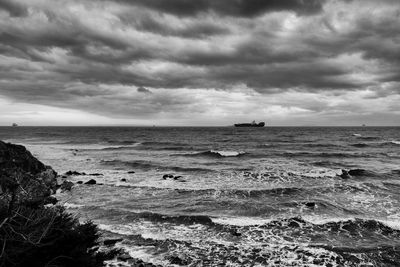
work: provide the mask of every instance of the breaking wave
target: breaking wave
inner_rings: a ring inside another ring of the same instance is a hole
[[[243,151],[224,151],[211,150],[202,152],[194,153],[180,154],[176,154],[173,156],[177,156],[196,157],[215,157],[219,158],[224,157],[237,157],[246,155],[247,153]]]

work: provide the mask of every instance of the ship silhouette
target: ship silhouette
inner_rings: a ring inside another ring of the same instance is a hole
[[[235,127],[263,127],[265,126],[265,122],[261,122],[257,123],[254,121],[250,123],[242,123],[234,124]]]

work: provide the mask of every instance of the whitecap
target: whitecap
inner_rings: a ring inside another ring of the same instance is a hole
[[[227,225],[240,226],[250,226],[263,225],[269,223],[273,221],[273,219],[269,219],[253,217],[220,217],[218,218],[211,218],[212,221],[217,224]]]
[[[131,228],[132,227],[127,226],[117,225],[111,225],[101,224],[97,224],[98,228],[101,230],[118,234],[123,235],[130,235],[134,234],[134,233]]]
[[[327,218],[327,217],[311,216],[303,215],[301,218],[305,221],[312,224],[319,225],[323,225],[329,223],[337,223],[349,221],[354,221],[357,219],[353,217],[333,217]]]
[[[380,222],[380,223],[384,224],[384,225],[396,230],[400,230],[400,220],[398,219],[377,219],[376,221]]]
[[[213,153],[221,155],[219,156],[228,157],[233,157],[241,155],[243,155],[246,153],[243,151],[222,151],[212,150],[209,152]]]

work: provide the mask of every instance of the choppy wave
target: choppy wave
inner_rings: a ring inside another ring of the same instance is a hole
[[[368,177],[378,177],[378,174],[372,171],[371,171],[364,169],[351,169],[347,171],[346,171],[350,176],[359,177],[357,176]],[[343,170],[342,173],[343,175]]]
[[[390,141],[390,143],[396,145],[400,145],[400,141],[394,140],[392,141]]]
[[[130,149],[135,148],[141,145],[141,144],[139,141],[138,143],[134,143],[128,144],[121,146],[122,145],[108,146],[103,147],[99,150],[106,150],[104,151],[111,150],[126,150]]]
[[[101,164],[109,166],[120,167],[124,167],[130,169],[138,169],[146,171],[153,170],[165,171],[186,172],[213,172],[213,170],[205,168],[195,167],[186,167],[174,166],[170,165],[168,166],[162,165],[158,163],[150,161],[142,161],[144,160],[134,161],[112,160],[102,160]]]
[[[107,143],[114,145],[130,145],[138,143],[137,141],[133,140],[107,140]]]
[[[201,152],[195,153],[179,154],[175,154],[175,156],[197,157],[215,157],[219,158],[226,157],[237,157],[246,155],[249,154],[243,151],[225,151],[221,150],[221,151],[214,150],[210,150],[208,151]]]
[[[357,138],[360,138],[358,139],[367,140],[377,140],[381,138],[374,136],[361,136]]]
[[[372,266],[395,266],[400,259],[398,251],[400,244],[394,240],[399,238],[400,232],[376,220],[354,218],[350,219],[343,219],[337,218],[319,225],[299,217],[295,217],[283,219],[265,219],[261,218],[254,220],[253,224],[243,223],[247,218],[212,218],[207,216],[197,215],[174,216],[157,214],[141,213],[138,217],[151,222],[145,230],[137,229],[135,224],[115,226],[105,225],[100,225],[101,229],[121,235],[128,236],[131,243],[126,243],[131,247],[143,246],[149,251],[168,247],[168,253],[166,257],[159,253],[150,257],[164,266],[172,266],[174,257],[178,258],[181,265],[190,266],[245,266],[249,265],[272,266]],[[168,230],[161,232],[156,230],[159,223],[168,225]],[[126,218],[131,221],[138,218]]]
[[[338,233],[349,234],[356,236],[363,232],[365,236],[380,235],[400,237],[399,222],[370,219],[356,218],[335,218],[320,220],[312,217],[308,218],[296,217],[277,219],[269,218],[256,218],[251,222],[244,223],[243,220],[249,217],[216,217],[204,215],[184,215],[164,214],[149,212],[141,212],[137,213],[131,213],[124,218],[129,221],[137,219],[143,219],[148,221],[157,222],[189,225],[198,224],[214,227],[224,227],[228,226],[232,228],[251,230],[250,226],[257,226],[263,229],[276,229],[287,230],[301,228],[303,232],[311,235],[315,234],[324,233],[328,235],[335,235]]]
[[[349,153],[341,152],[313,152],[299,151],[297,152],[285,152],[280,155],[282,155],[286,157],[309,157],[330,158],[368,158],[373,157],[373,155],[365,153],[347,152]]]
[[[351,144],[351,146],[359,148],[364,148],[370,146],[368,144],[364,143],[358,143],[354,144]]]
[[[351,144],[351,146],[359,148],[372,147],[381,147],[392,146],[396,146],[400,145],[400,141],[393,140],[391,141],[380,141],[376,142],[360,143]],[[369,140],[375,140],[375,138],[371,139],[366,139]],[[371,138],[373,137],[369,137],[367,138]]]
[[[176,142],[170,141],[171,142],[165,141],[146,141],[141,143],[145,146],[179,146],[184,147],[189,145],[190,147],[190,144],[188,144],[180,142]]]

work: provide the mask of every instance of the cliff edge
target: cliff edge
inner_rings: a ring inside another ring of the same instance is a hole
[[[24,146],[11,144],[0,141],[0,266],[21,267],[25,266],[34,267],[50,266],[93,267],[105,266],[105,262],[114,258],[120,253],[116,248],[106,251],[99,251],[99,239],[100,235],[97,226],[91,222],[79,223],[78,219],[65,211],[63,207],[48,204],[54,204],[57,199],[50,197],[57,187],[57,173],[50,167],[45,165],[33,156]]]
[[[37,206],[42,204],[46,204],[50,195],[55,192],[57,185],[57,173],[50,167],[45,165],[33,156],[24,146],[7,143],[0,141],[0,201],[5,202],[12,201],[12,204],[23,204],[33,206]]]

